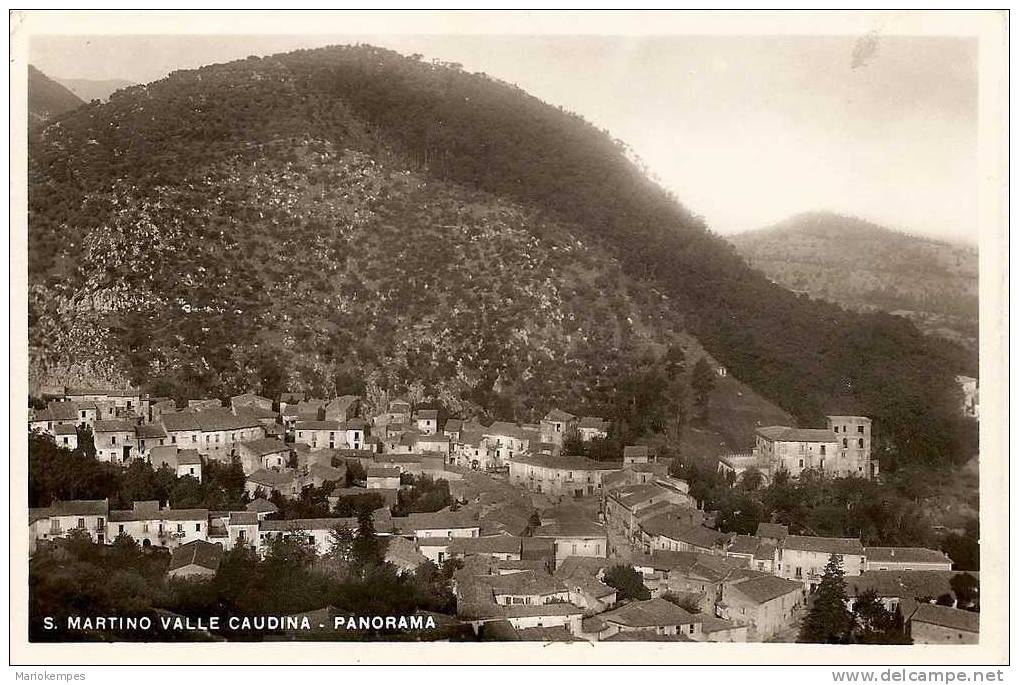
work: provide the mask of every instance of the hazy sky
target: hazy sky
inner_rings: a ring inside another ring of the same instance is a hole
[[[893,228],[945,239],[975,242],[977,119],[977,42],[952,38],[753,37],[355,36],[327,36],[114,36],[34,37],[30,45],[30,61],[52,77],[149,81],[178,69],[307,47],[362,41],[462,64],[467,71],[479,71],[515,84],[550,103],[571,109],[630,145],[660,182],[719,233],[728,234],[768,225],[802,211],[831,210],[858,216]]]

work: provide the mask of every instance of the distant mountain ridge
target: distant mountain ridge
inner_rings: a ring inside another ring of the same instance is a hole
[[[38,126],[55,117],[81,106],[84,102],[71,91],[30,64],[28,70],[28,118],[30,127]]]
[[[813,212],[798,215],[775,225],[729,237],[740,254],[774,281],[789,288],[860,311],[886,311],[911,318],[923,331],[960,342],[975,351],[978,331],[978,254],[975,247],[941,241],[896,231],[860,219],[827,212]]]
[[[58,82],[84,101],[89,103],[93,100],[106,101],[114,91],[137,85],[135,82],[123,79],[86,79],[64,78],[53,78]]]

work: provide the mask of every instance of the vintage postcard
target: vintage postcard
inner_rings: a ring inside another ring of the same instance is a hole
[[[11,13],[11,657],[14,664],[179,664],[190,645],[214,663],[316,663],[997,664],[1007,661],[1007,12],[158,12],[23,11]]]

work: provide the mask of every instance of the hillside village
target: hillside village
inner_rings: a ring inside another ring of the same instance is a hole
[[[942,551],[917,547],[867,547],[859,539],[790,534],[788,526],[761,522],[753,536],[719,531],[716,514],[695,499],[688,484],[646,445],[625,445],[617,460],[602,461],[574,454],[574,446],[607,437],[609,421],[553,408],[535,425],[495,421],[488,426],[395,398],[380,412],[371,412],[361,397],[350,395],[321,400],[290,392],[271,399],[246,392],[229,399],[191,399],[184,405],[134,389],[65,388],[63,396],[30,413],[29,432],[67,450],[94,455],[94,460],[126,469],[140,461],[173,478],[202,482],[204,470],[232,464],[243,470],[245,506],[230,511],[172,508],[162,501],[134,501],[122,509],[105,500],[57,500],[29,511],[30,550],[34,555],[72,537],[109,548],[127,537],[148,553],[169,555],[166,576],[184,583],[203,583],[215,577],[225,554],[240,547],[265,555],[278,540],[296,540],[318,558],[330,557],[343,537],[366,532],[383,542],[384,560],[401,572],[413,572],[429,562],[442,571],[455,598],[455,616],[443,619],[469,639],[560,641],[793,641],[828,567],[837,562],[845,576],[847,609],[866,601],[894,614],[912,643],[976,643],[979,630],[972,597],[962,591],[952,560]],[[732,483],[752,469],[763,479],[796,478],[806,472],[868,480],[880,477],[868,417],[831,415],[824,427],[760,426],[752,452],[721,457],[717,467]],[[324,488],[331,516],[310,518],[288,516],[290,504]],[[448,488],[448,500],[428,511],[407,506],[409,493],[436,485]],[[336,609],[324,605],[311,610],[327,616]]]

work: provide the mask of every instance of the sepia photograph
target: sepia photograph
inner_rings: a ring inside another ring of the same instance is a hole
[[[11,12],[11,644],[24,663],[182,663],[167,650],[196,642],[218,662],[281,663],[306,653],[311,663],[519,663],[523,655],[557,663],[700,663],[1007,663],[1008,653],[1007,12],[800,12],[190,12],[15,11]]]

